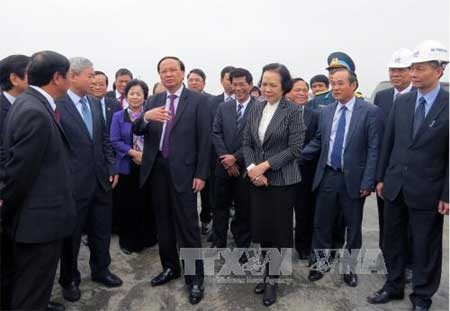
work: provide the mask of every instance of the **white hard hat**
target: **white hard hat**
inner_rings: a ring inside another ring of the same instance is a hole
[[[388,68],[409,68],[411,65],[412,50],[406,49],[405,47],[394,52],[388,65]]]
[[[426,40],[418,45],[413,51],[411,63],[417,63],[433,61],[437,61],[442,64],[446,64],[449,63],[449,56],[448,49],[444,45],[439,42],[431,40]]]

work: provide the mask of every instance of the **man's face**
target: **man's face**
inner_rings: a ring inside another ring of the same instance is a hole
[[[71,87],[72,87],[79,92],[83,94],[87,94],[89,93],[93,83],[95,75],[94,74],[94,70],[92,66],[91,66],[84,68],[81,72],[77,73],[72,71],[70,75],[71,79]]]
[[[323,82],[313,82],[311,86],[312,93],[315,95],[318,93],[322,93],[323,92],[328,91],[328,89],[327,85]]]
[[[291,90],[288,94],[288,98],[293,102],[297,104],[302,105],[306,104],[308,100],[308,87],[305,81],[297,81],[293,86]]]
[[[389,76],[392,86],[398,90],[402,90],[409,86],[411,82],[410,69],[408,68],[389,68]]]
[[[245,77],[235,77],[232,82],[232,86],[235,96],[236,100],[241,103],[245,102],[249,97],[250,95],[250,91],[252,87],[252,85],[247,82]]]
[[[184,79],[184,71],[181,70],[180,64],[177,60],[173,59],[166,59],[160,63],[159,72],[160,77],[161,81],[165,88],[171,91],[176,91],[181,85]]]
[[[115,80],[115,85],[116,89],[120,94],[124,94],[125,88],[128,82],[132,80],[131,76],[127,75],[122,75],[117,77]]]
[[[443,73],[442,67],[435,67],[429,62],[425,62],[423,63],[418,63],[412,64],[410,74],[411,72],[411,79],[414,86],[421,90],[428,91],[435,87]]]
[[[93,84],[92,85],[91,90],[91,94],[96,97],[100,99],[104,97],[107,92],[107,88],[106,77],[102,74],[97,74],[99,75],[95,75]]]
[[[201,76],[195,73],[190,73],[188,79],[188,88],[191,90],[198,92],[203,92],[205,86],[205,82]]]
[[[346,103],[354,96],[354,92],[356,88],[356,83],[349,83],[349,73],[345,70],[339,70],[331,74],[329,78],[333,95],[335,99],[342,103]]]
[[[233,90],[230,79],[229,74],[230,73],[226,73],[223,78],[222,80],[221,78],[221,83],[225,92],[229,95],[231,95],[233,94]]]

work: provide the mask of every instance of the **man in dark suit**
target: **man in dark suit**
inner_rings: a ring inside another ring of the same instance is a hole
[[[389,70],[389,75],[390,81],[393,87],[377,92],[374,99],[374,104],[379,107],[380,123],[380,146],[382,146],[382,141],[389,114],[393,105],[394,100],[400,95],[407,93],[415,89],[412,85],[411,81],[410,72],[411,60],[412,52],[407,49],[402,49],[395,52],[392,56],[392,58],[388,66]],[[379,246],[382,251],[383,246],[384,206],[384,202],[382,198],[377,195],[378,216],[379,222]],[[411,259],[412,255],[408,258]]]
[[[209,224],[213,218],[213,214],[215,195],[215,171],[217,163],[217,155],[214,146],[211,146],[210,165],[210,174],[206,183],[205,188],[202,192],[202,209],[200,216],[202,224],[202,233],[207,235]],[[210,112],[211,130],[219,105],[222,103],[234,100],[233,90],[230,79],[230,72],[235,69],[233,66],[226,66],[221,70],[220,77],[220,81],[224,91],[222,94],[216,96],[210,95],[207,102]],[[213,229],[208,237],[208,242],[213,242],[214,238],[214,231]],[[209,204],[204,206],[204,202],[206,202],[206,197],[203,193],[209,192]]]
[[[119,177],[116,173],[115,160],[109,138],[98,101],[94,97],[86,97],[94,78],[93,64],[88,60],[81,57],[71,58],[70,77],[71,84],[70,88],[62,99],[58,100],[57,105],[61,115],[61,122],[73,150],[70,160],[74,184],[74,195],[78,212],[77,225],[74,234],[64,240],[61,261],[60,277],[59,282],[63,288],[63,296],[66,300],[73,301],[79,300],[81,296],[79,285],[81,280],[77,264],[82,232],[85,227],[87,231],[90,253],[91,279],[108,287],[116,287],[122,284],[120,278],[110,272],[109,267],[111,260],[109,252],[111,233],[111,225],[112,189],[117,183]]]
[[[57,267],[60,256],[62,239],[71,234],[75,226],[76,212],[72,191],[71,174],[69,162],[70,145],[60,124],[54,100],[64,94],[69,85],[66,75],[69,69],[69,61],[63,56],[50,50],[33,54],[28,69],[28,80],[31,87],[18,97],[11,108],[5,121],[4,142],[4,149],[8,151],[5,156],[3,180],[1,191],[1,197],[3,201],[2,212],[3,216],[2,223],[3,228],[13,242],[13,272],[12,298],[9,310],[65,310],[61,304],[49,303]]]
[[[404,295],[407,234],[409,229],[412,241],[413,266],[412,291],[410,298],[415,311],[429,310],[432,297],[439,287],[442,262],[442,245],[443,215],[449,212],[448,196],[449,186],[448,164],[449,154],[448,146],[449,136],[449,93],[440,87],[439,81],[448,62],[448,50],[439,43],[434,41],[425,41],[413,51],[411,70],[412,83],[418,90],[399,96],[395,101],[387,123],[377,176],[377,193],[384,198],[385,206],[384,240],[383,251],[388,272],[386,283],[381,289],[368,298],[368,302],[374,304],[385,303],[395,299],[402,299]]]
[[[249,248],[251,241],[249,195],[249,182],[242,177],[246,170],[242,148],[243,133],[249,112],[257,101],[249,95],[254,81],[251,74],[247,69],[237,68],[230,72],[230,79],[236,99],[225,102],[219,105],[213,125],[212,140],[215,148],[215,152],[218,156],[215,172],[215,207],[213,215],[213,247],[225,248],[227,244],[227,237],[230,214],[230,206],[234,201],[235,215],[231,227],[237,247],[242,248]]]
[[[119,103],[121,109],[125,109],[128,107],[128,103],[126,98],[125,95],[125,88],[128,82],[132,80],[133,79],[133,75],[130,70],[129,70],[125,68],[121,68],[116,72],[115,76],[115,80],[113,86],[113,90],[106,93],[105,97],[116,99]]]
[[[201,242],[196,199],[198,194],[204,187],[209,172],[209,152],[211,148],[210,123],[208,110],[204,108],[206,104],[206,96],[186,89],[183,84],[185,68],[181,60],[172,56],[161,58],[157,67],[161,80],[167,91],[154,96],[145,106],[145,114],[133,123],[133,132],[137,135],[145,135],[143,158],[141,168],[140,183],[141,187],[146,184],[150,192],[158,226],[159,252],[163,271],[151,281],[152,286],[159,286],[179,277],[181,272],[177,243],[186,256],[186,251],[201,248]],[[202,260],[196,260],[193,274],[185,272],[185,281],[189,291],[189,300],[191,304],[197,304],[203,297],[203,282],[204,276]],[[191,268],[193,263],[184,258],[184,262]]]
[[[29,62],[30,58],[24,55],[12,55],[5,58],[0,61],[0,88],[2,92],[0,96],[0,165],[3,165],[5,155],[3,151],[4,123],[9,110],[17,97],[27,89],[28,85],[26,75],[26,68]],[[10,309],[12,282],[13,275],[6,272],[12,272],[13,263],[12,259],[13,251],[12,247],[13,243],[9,236],[2,233],[0,228],[1,250],[0,260],[1,264],[0,282],[1,290],[0,309]],[[0,175],[0,184],[3,179]],[[1,173],[5,172],[2,168]],[[2,217],[0,214],[0,222]]]
[[[116,112],[122,109],[118,100],[114,98],[106,96],[108,84],[108,78],[104,72],[100,71],[95,71],[94,81],[90,90],[90,94],[98,99],[101,105],[102,115],[106,125],[108,135],[110,131],[112,116]]]
[[[342,213],[347,231],[346,240],[346,252],[343,259],[344,263],[343,267],[344,281],[348,286],[355,287],[358,282],[355,270],[358,252],[362,244],[362,226],[363,206],[366,198],[375,187],[375,173],[378,156],[378,139],[377,107],[354,96],[354,92],[357,86],[357,79],[354,73],[354,65],[350,66],[348,61],[341,63],[333,58],[329,68],[332,89],[336,102],[323,108],[320,112],[319,125],[316,135],[302,151],[303,158],[309,160],[314,159],[316,155],[320,154],[313,184],[313,190],[317,190],[316,206],[314,220],[313,247],[317,261],[310,270],[309,279],[314,282],[322,277],[324,272],[329,271],[329,264],[326,251],[331,249],[333,240],[332,233],[336,218]]]

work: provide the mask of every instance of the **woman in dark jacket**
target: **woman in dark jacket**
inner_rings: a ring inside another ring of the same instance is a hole
[[[148,196],[144,190],[139,188],[139,168],[141,164],[143,148],[144,144],[143,137],[134,135],[131,130],[133,121],[141,116],[144,102],[148,95],[148,87],[145,82],[136,79],[130,81],[125,88],[125,96],[129,104],[128,108],[115,113],[112,120],[110,134],[111,143],[116,153],[117,170],[120,174],[118,187],[119,234],[119,244],[122,251],[126,254],[141,251],[143,248],[153,246],[156,242],[156,227]]]
[[[259,243],[267,260],[264,281],[256,286],[255,293],[263,293],[263,304],[269,306],[275,302],[277,297],[277,279],[280,273],[282,258],[276,254],[284,248],[292,248],[293,216],[293,210],[296,186],[301,180],[300,168],[297,162],[304,137],[304,124],[298,107],[284,99],[284,95],[291,90],[292,84],[290,73],[284,65],[278,64],[269,64],[264,67],[260,85],[266,101],[253,105],[246,127],[243,142],[243,151],[249,177],[252,182],[250,196],[252,221],[251,225],[254,242]]]

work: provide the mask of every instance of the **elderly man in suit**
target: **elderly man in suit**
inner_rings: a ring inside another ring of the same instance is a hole
[[[249,200],[249,182],[242,177],[246,170],[242,148],[243,132],[249,112],[257,101],[249,95],[254,81],[251,74],[247,69],[237,68],[230,72],[230,80],[234,90],[236,99],[225,102],[219,105],[213,125],[212,139],[218,159],[216,159],[215,180],[215,208],[213,216],[213,235],[214,239],[212,247],[224,248],[227,244],[227,237],[230,214],[229,209],[233,201],[235,205],[235,216],[231,224],[231,230],[235,238],[237,247],[248,248],[251,242]]]
[[[80,57],[71,58],[71,65],[69,74],[71,85],[65,96],[56,103],[61,116],[61,124],[64,129],[73,151],[70,158],[70,162],[74,184],[74,195],[78,212],[77,227],[73,235],[64,241],[61,262],[61,270],[59,282],[63,288],[63,296],[66,300],[73,301],[79,300],[81,296],[79,286],[81,279],[77,264],[82,232],[86,227],[89,243],[91,276],[93,281],[100,283],[108,287],[116,287],[121,285],[122,281],[108,269],[111,261],[109,252],[111,229],[112,188],[117,184],[118,176],[116,172],[115,159],[98,100],[87,95],[94,78],[93,64],[87,59]]]
[[[402,299],[404,295],[405,277],[404,273],[407,254],[405,247],[409,230],[412,242],[413,265],[412,292],[410,299],[415,311],[429,310],[432,297],[439,287],[442,262],[442,245],[443,215],[449,212],[448,194],[449,188],[448,162],[449,156],[448,144],[449,138],[449,93],[440,87],[439,80],[443,74],[445,66],[449,62],[448,50],[440,43],[433,41],[425,41],[413,51],[411,70],[412,83],[418,89],[398,97],[392,108],[386,128],[377,176],[378,181],[377,193],[385,199],[385,215],[383,252],[388,272],[387,279],[383,288],[368,297],[368,302],[374,304],[385,303],[395,299]]]
[[[319,155],[313,186],[313,190],[317,190],[317,195],[314,221],[313,248],[318,261],[310,269],[309,280],[314,281],[321,279],[324,272],[329,271],[328,252],[332,247],[333,236],[332,232],[337,216],[342,213],[347,232],[346,239],[346,252],[344,256],[344,282],[349,286],[353,287],[357,286],[358,280],[355,270],[357,254],[362,244],[362,225],[363,207],[366,197],[374,190],[376,168],[379,150],[377,107],[354,96],[357,85],[357,80],[353,63],[347,60],[347,55],[340,53],[332,57],[329,69],[332,89],[336,102],[323,108],[320,112],[318,130],[313,140],[302,150],[303,159],[311,159]]]
[[[53,51],[43,51],[32,55],[28,70],[29,89],[17,97],[5,120],[4,147],[7,151],[4,166],[3,182],[1,190],[1,197],[3,201],[2,212],[4,216],[2,223],[3,228],[13,242],[13,270],[12,301],[7,309],[18,310],[65,310],[62,305],[49,302],[57,266],[60,256],[62,239],[71,234],[76,225],[76,211],[72,191],[72,181],[69,161],[70,144],[59,122],[59,117],[54,100],[64,95],[69,86],[69,82],[66,76],[69,69],[69,61],[63,56]],[[1,271],[6,274],[11,271]]]
[[[389,77],[392,87],[376,93],[374,100],[374,104],[379,107],[380,123],[380,142],[382,147],[382,141],[387,120],[395,99],[399,96],[415,89],[412,84],[411,80],[410,71],[412,51],[405,49],[400,49],[393,53],[390,63],[388,64],[389,72]],[[381,197],[377,195],[378,216],[379,222],[379,246],[382,251],[383,248],[383,238],[384,216],[384,201]],[[409,262],[413,257],[409,256]]]
[[[9,110],[18,96],[26,90],[28,86],[26,74],[26,68],[30,60],[29,56],[21,55],[10,55],[0,61],[0,88],[2,91],[0,95],[0,164],[3,165],[5,155],[3,151],[4,123]],[[12,282],[13,274],[7,273],[12,271],[13,262],[12,257],[12,241],[8,235],[4,234],[0,231],[1,245],[1,267],[0,282],[1,290],[0,309],[10,309]],[[5,171],[1,170],[2,174]],[[2,182],[1,175],[0,182]]]
[[[133,123],[133,132],[137,135],[144,135],[144,149],[140,175],[140,183],[141,187],[147,184],[150,191],[158,228],[159,252],[163,271],[151,281],[152,286],[159,286],[179,277],[181,272],[179,255],[177,245],[183,249],[201,248],[200,230],[198,224],[197,195],[204,187],[209,172],[209,152],[211,144],[209,111],[205,107],[207,98],[203,95],[186,89],[183,84],[185,69],[183,62],[176,57],[168,56],[163,58],[158,62],[157,69],[161,79],[167,91],[154,96],[146,103],[143,116]],[[185,281],[189,291],[189,300],[191,304],[198,304],[203,297],[203,282],[204,276],[202,260],[195,260],[195,274],[185,273]]]

